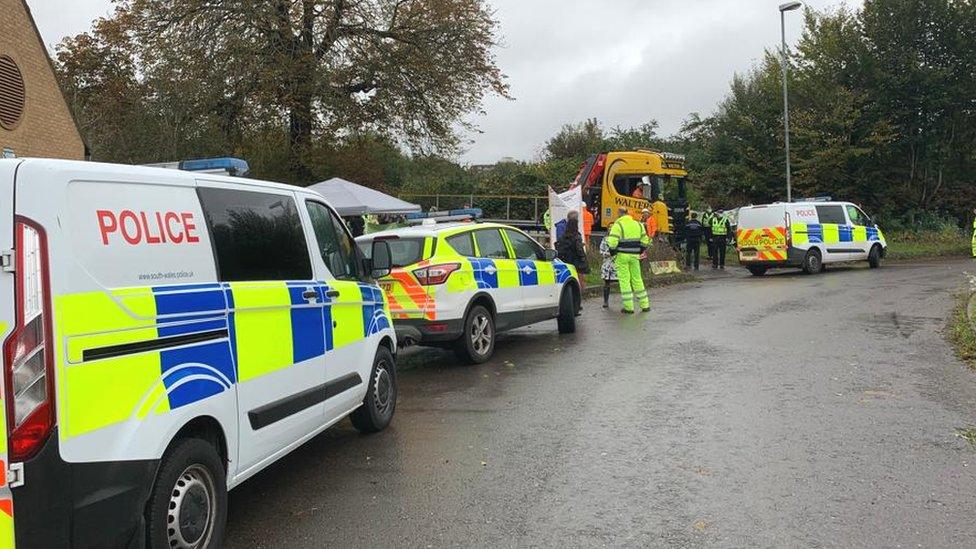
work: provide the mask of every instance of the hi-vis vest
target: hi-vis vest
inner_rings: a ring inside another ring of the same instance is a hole
[[[711,227],[713,235],[719,236],[723,236],[727,234],[728,228],[727,222],[725,218],[716,214],[712,219],[711,223]]]
[[[628,215],[625,215],[618,218],[611,228],[607,240],[610,250],[625,253],[640,254],[646,249],[650,242],[649,238],[643,225]]]
[[[713,229],[712,228],[712,224],[715,218],[716,217],[714,213],[710,211],[705,211],[702,215],[700,220],[703,226],[709,230]]]

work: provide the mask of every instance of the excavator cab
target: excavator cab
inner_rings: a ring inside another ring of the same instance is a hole
[[[672,222],[672,233],[679,235],[688,215],[687,186],[686,179],[687,173],[684,169],[684,156],[647,150],[632,151],[610,152],[593,155],[582,165],[573,186],[581,186],[583,198],[595,217],[595,226],[608,229],[617,218],[621,209],[626,209],[631,216],[638,218],[642,209],[649,208],[652,202],[663,194]]]

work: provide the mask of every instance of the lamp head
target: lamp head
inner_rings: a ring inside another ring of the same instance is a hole
[[[792,1],[794,2],[789,2],[779,5],[779,11],[783,12],[796,10],[802,6],[802,3],[798,1]]]

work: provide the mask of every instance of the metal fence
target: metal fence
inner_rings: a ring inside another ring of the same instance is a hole
[[[540,224],[544,213],[548,208],[548,197],[531,195],[494,195],[472,194],[415,194],[405,193],[398,197],[420,205],[425,211],[429,211],[432,207],[442,211],[467,207],[480,208],[483,212],[485,218],[490,219]]]

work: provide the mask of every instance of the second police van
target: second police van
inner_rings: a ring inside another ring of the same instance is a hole
[[[873,268],[879,267],[886,253],[887,245],[884,235],[875,222],[853,203],[828,201],[803,201],[790,203],[777,203],[739,208],[736,238],[740,263],[754,275],[761,276],[770,268],[798,267],[811,274],[819,273],[827,263],[865,261]]]
[[[0,460],[0,547],[217,547],[226,521],[227,491],[347,415],[361,432],[379,431],[389,424],[396,406],[395,337],[386,300],[373,279],[389,272],[389,247],[378,241],[364,261],[336,212],[316,193],[284,185],[163,169],[64,161],[0,159],[0,338],[3,342]]]

